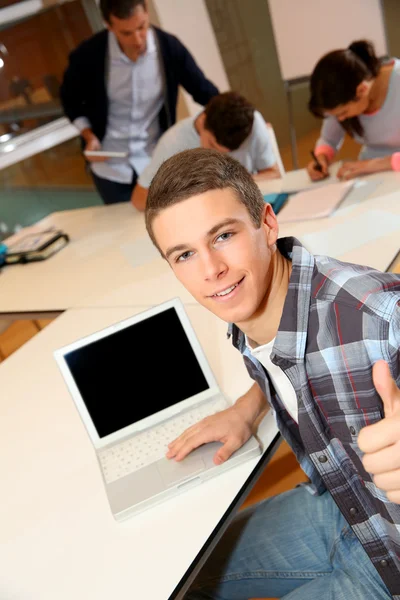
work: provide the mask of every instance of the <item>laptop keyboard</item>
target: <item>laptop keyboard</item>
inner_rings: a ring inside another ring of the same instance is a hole
[[[200,421],[207,416],[221,411],[229,407],[224,397],[219,397],[214,400],[195,408],[136,435],[123,442],[98,453],[106,482],[110,483],[156,461],[165,456],[169,443],[175,439],[189,427]]]

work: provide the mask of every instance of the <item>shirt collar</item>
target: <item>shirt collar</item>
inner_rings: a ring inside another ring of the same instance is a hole
[[[296,238],[288,237],[278,239],[277,245],[280,252],[292,261],[292,273],[279,327],[271,355],[271,359],[283,366],[303,361],[304,357],[307,337],[312,278],[315,265],[315,259]],[[235,324],[231,324],[227,334],[232,336],[232,344],[243,354],[246,349],[246,342],[245,335]]]

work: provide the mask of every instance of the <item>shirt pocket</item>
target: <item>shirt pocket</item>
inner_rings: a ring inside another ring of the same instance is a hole
[[[331,437],[335,438],[340,442],[357,469],[364,479],[366,473],[362,464],[362,460],[363,454],[359,448],[357,441],[359,433],[363,428],[373,424],[381,420],[383,416],[380,405],[371,408],[357,409],[353,409],[345,411],[331,411],[327,416],[327,420],[329,427]]]

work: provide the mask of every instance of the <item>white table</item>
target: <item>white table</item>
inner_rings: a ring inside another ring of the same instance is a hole
[[[114,521],[109,508],[94,452],[52,354],[55,349],[80,337],[125,318],[147,307],[125,308],[72,309],[66,312],[0,365],[0,468],[2,475],[0,521],[0,597],[21,600],[98,600],[123,599],[165,600],[182,597],[181,593],[174,593],[175,588],[186,581],[185,574],[201,549],[211,549],[209,537],[216,541],[216,526],[221,532],[233,515],[229,507],[257,466],[258,459],[254,459],[122,523]],[[219,383],[228,397],[235,399],[249,387],[250,381],[240,355],[226,338],[226,325],[199,306],[190,306],[187,310]],[[267,446],[276,438],[277,430],[272,418],[267,416],[260,428],[260,436]]]
[[[135,276],[139,279],[146,276],[147,266],[150,262],[154,274],[168,272],[168,267],[155,251],[147,235],[144,224],[144,216],[136,211],[129,203],[56,212],[40,221],[37,225],[41,230],[54,226],[68,232],[71,241],[64,249],[46,261],[22,265],[6,266],[0,274],[0,317],[20,317],[34,313],[36,317],[57,314],[82,302],[85,297],[93,293],[98,297],[132,280]],[[140,265],[145,267],[141,273]]]
[[[313,252],[319,254],[327,254],[344,261],[359,264],[364,264],[383,271],[387,269],[399,251],[400,247],[400,189],[384,196],[368,198],[356,205],[349,204],[329,218],[280,225],[280,236],[296,236]],[[78,306],[127,306],[137,304],[155,305],[176,296],[180,297],[186,306],[196,304],[194,300],[175,278],[169,268],[163,268],[156,258],[155,263],[149,263],[141,268],[136,268],[134,277],[123,285],[114,287],[100,297],[95,292],[84,297]],[[315,249],[310,247],[311,241],[308,235],[323,232],[314,242]],[[350,237],[350,239],[341,239],[341,234]],[[346,229],[350,229],[350,234],[346,235]],[[365,231],[366,226],[371,230]],[[388,226],[393,227],[389,232]],[[333,252],[328,252],[329,247]]]
[[[70,309],[3,363],[0,367],[0,457],[3,479],[0,516],[0,550],[1,556],[0,597],[24,600],[139,598],[162,600],[181,598],[188,580],[187,571],[201,566],[200,552],[209,551],[232,514],[232,500],[239,497],[260,461],[253,460],[125,522],[117,524],[111,515],[93,450],[52,356],[55,349],[93,331],[125,318],[146,307],[178,294],[182,299],[222,389],[233,399],[248,389],[250,381],[239,354],[226,339],[224,324],[195,303],[175,279],[166,264],[154,252],[145,235],[143,216],[136,214],[128,204],[57,213],[45,219],[44,226],[52,224],[65,228],[72,237],[70,246],[44,263],[5,269],[0,276],[0,314],[61,312]],[[396,194],[382,198],[378,195],[329,219],[302,223],[283,228],[280,234],[302,236],[322,229],[326,231],[377,207],[391,215],[399,214],[399,198]],[[386,236],[384,229],[381,236],[351,251],[347,259],[362,263],[385,262],[388,250],[398,249],[399,231]],[[276,437],[277,429],[270,417],[260,427],[261,439],[267,447]],[[385,193],[398,188],[399,179],[388,173],[385,177]]]
[[[173,276],[166,262],[161,259],[149,240],[144,224],[144,217],[128,204],[120,204],[53,213],[40,222],[40,227],[45,228],[52,225],[64,229],[71,237],[71,243],[56,255],[41,263],[8,267],[0,273],[0,319],[9,318],[35,317],[56,315],[71,307],[99,305],[106,306],[118,305],[122,301],[128,304],[156,304],[173,296],[179,296],[186,305],[195,303],[192,298]],[[400,245],[387,240],[384,245],[376,238],[373,243],[365,242],[353,250],[349,256],[338,251],[335,257],[385,269]],[[397,203],[380,199],[383,195],[400,190],[400,174],[388,172],[369,177],[382,182],[368,199],[360,203],[355,210],[361,212],[377,208],[391,212],[398,212]],[[341,219],[352,218],[352,211],[323,220],[313,220],[295,224],[286,225],[281,228],[281,235],[294,235],[300,238],[304,234],[330,228]],[[288,174],[293,185],[307,182],[304,170]],[[278,184],[276,180],[263,184],[263,191]],[[400,230],[391,233],[391,240],[400,238]],[[382,238],[386,235],[384,226],[381,230]],[[323,247],[317,252],[325,253]]]

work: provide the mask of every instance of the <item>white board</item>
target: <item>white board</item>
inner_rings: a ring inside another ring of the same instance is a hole
[[[334,0],[326,2],[319,0],[268,0],[282,78],[286,81],[310,75],[316,63],[323,55],[332,50],[346,48],[353,41],[359,39],[367,39],[373,42],[378,56],[384,56],[388,53],[384,22],[380,0]]]

